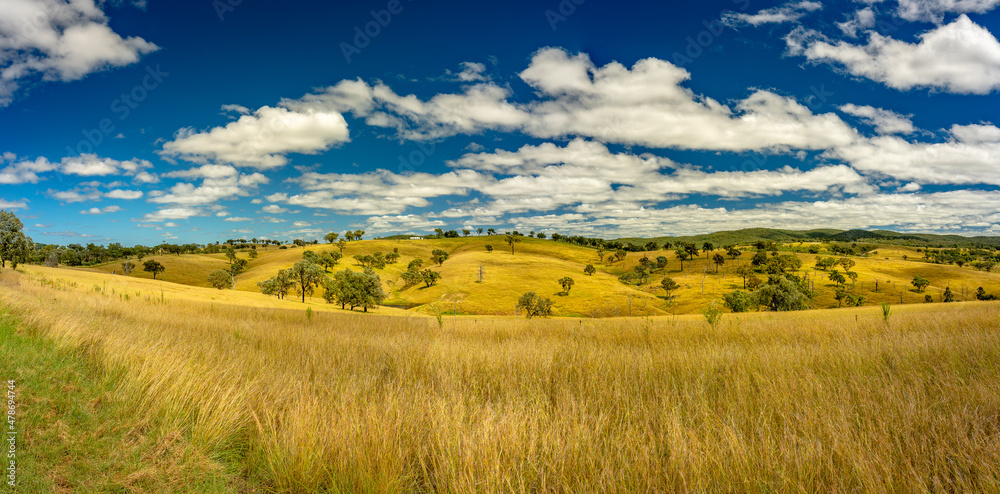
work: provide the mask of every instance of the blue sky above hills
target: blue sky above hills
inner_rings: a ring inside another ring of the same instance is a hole
[[[921,0],[833,2],[615,2],[571,0],[544,2],[423,2],[408,0],[353,2],[5,0],[0,2],[0,208],[15,210],[37,243],[203,242],[232,238],[317,239],[327,232],[363,228],[369,236],[477,227],[612,237],[688,234],[756,226],[782,228],[875,228],[940,233],[1000,235],[1000,129],[996,125],[1000,85],[1000,0]]]

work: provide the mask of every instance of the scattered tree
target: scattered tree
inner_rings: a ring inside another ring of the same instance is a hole
[[[716,273],[720,272],[719,271],[719,269],[725,262],[725,258],[722,254],[718,253],[716,253],[713,257],[713,261],[716,266]]]
[[[753,270],[751,266],[747,265],[741,265],[736,270],[736,274],[743,278],[743,285],[745,290],[747,287],[747,281],[749,277],[753,275]]]
[[[833,269],[828,276],[830,280],[834,282],[838,286],[839,286],[846,282],[845,276],[835,269]]]
[[[122,263],[122,270],[126,277],[128,277],[135,267],[135,263],[130,260],[127,260]]]
[[[950,286],[948,286],[943,293],[943,302],[947,303],[952,302],[954,301],[954,297],[953,293],[950,289]]]
[[[491,253],[493,250],[493,246],[489,244],[486,244],[485,246],[485,250],[489,253]]]
[[[27,262],[31,254],[34,250],[34,244],[30,238],[24,235],[23,230],[23,224],[12,211],[0,210],[0,268],[5,267],[8,261],[12,263],[12,268],[16,269],[19,264]]]
[[[927,279],[920,276],[915,276],[911,282],[911,283],[916,289],[918,293],[923,291],[930,283],[930,280]]]
[[[672,278],[666,277],[661,282],[661,288],[663,288],[666,293],[666,298],[669,300],[672,296],[672,292],[680,287]]]
[[[706,254],[714,250],[714,246],[713,243],[709,242],[704,242],[702,248],[702,252],[706,253]]]
[[[433,249],[432,254],[431,261],[439,265],[440,266],[449,258],[449,254],[445,251],[440,249]]]
[[[421,273],[422,280],[428,288],[432,286],[437,283],[437,281],[441,279],[441,275],[439,272],[428,269],[424,269]]]
[[[335,243],[338,239],[339,235],[339,233],[334,232],[330,232],[324,236],[324,238],[327,242],[331,244]]]
[[[289,277],[293,280],[295,288],[301,295],[301,299],[304,304],[307,295],[311,295],[316,287],[320,285],[325,277],[320,267],[316,264],[307,260],[302,260],[295,263],[289,270]]]
[[[675,251],[675,255],[680,262],[680,270],[683,271],[683,262],[688,259],[690,255],[688,251],[683,248],[677,248]]]
[[[562,286],[564,295],[568,295],[570,290],[574,284],[574,280],[568,276],[562,278],[557,281]]]
[[[736,290],[723,296],[725,306],[733,312],[745,312],[756,308],[756,301],[754,295],[745,290]]]
[[[517,308],[524,311],[527,319],[537,316],[541,317],[550,316],[552,312],[552,303],[550,299],[544,298],[532,292],[527,292],[518,299]]]
[[[157,275],[165,271],[165,267],[157,261],[152,259],[144,261],[143,270],[152,274],[154,281]]]
[[[591,276],[596,272],[596,268],[591,264],[587,264],[584,269],[584,273]]]
[[[231,288],[233,279],[230,272],[225,270],[217,270],[208,275],[208,281],[210,285],[220,290],[227,288]]]
[[[275,295],[281,300],[287,295],[294,285],[294,282],[291,278],[290,273],[286,270],[279,270],[278,274],[274,277],[262,282],[258,282],[257,284],[261,292],[266,295]]]
[[[329,303],[340,303],[343,310],[349,305],[351,310],[361,306],[367,313],[369,308],[375,308],[383,302],[386,296],[382,288],[380,277],[372,269],[368,268],[363,272],[354,272],[348,269],[336,273],[332,279],[325,278],[323,298]]]
[[[511,253],[514,254],[514,244],[522,241],[521,240],[518,235],[506,234],[505,236],[505,240],[509,245],[511,249]]]
[[[803,310],[808,308],[809,293],[802,282],[796,282],[783,276],[770,279],[768,283],[761,286],[755,290],[754,294],[757,304],[772,311],[780,311]]]

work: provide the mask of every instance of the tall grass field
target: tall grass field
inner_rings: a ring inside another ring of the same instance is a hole
[[[23,272],[0,271],[0,307],[18,321],[18,333],[53,340],[61,348],[89,358],[117,377],[113,396],[129,406],[121,421],[159,423],[238,478],[231,483],[232,492],[859,492],[1000,492],[1000,304],[981,302],[893,307],[887,319],[877,307],[780,314],[726,314],[714,329],[700,316],[605,319],[519,319],[482,316],[434,317],[298,310],[151,297],[125,298],[94,289],[49,283]],[[153,485],[149,490],[185,489],[181,480],[169,487]]]

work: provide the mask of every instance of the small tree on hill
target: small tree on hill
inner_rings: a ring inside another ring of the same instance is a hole
[[[675,255],[680,262],[680,270],[683,271],[683,262],[689,258],[690,254],[683,248],[679,248],[675,250]]]
[[[505,237],[505,242],[509,245],[511,249],[511,253],[514,254],[514,244],[522,241],[521,240],[518,235],[506,234]]]
[[[518,310],[524,310],[527,319],[537,316],[541,317],[550,316],[552,312],[552,304],[551,300],[539,296],[533,292],[527,292],[519,298],[517,306]]]
[[[753,270],[751,266],[747,265],[740,265],[736,270],[736,274],[742,277],[743,281],[743,286],[745,290],[747,287],[747,279],[753,275]]]
[[[750,310],[756,308],[756,304],[755,297],[751,293],[744,290],[734,290],[734,291],[724,295],[723,297],[725,306],[735,313],[738,312],[745,312]]]
[[[834,282],[838,286],[839,286],[846,282],[845,276],[835,269],[833,269],[828,276],[830,280]]]
[[[719,269],[725,262],[725,257],[721,254],[720,253],[716,253],[713,257],[713,262],[716,266],[716,273],[720,272],[719,271]]]
[[[262,282],[258,282],[257,284],[261,292],[266,295],[275,295],[281,300],[287,295],[294,285],[288,270],[279,270],[276,276]]]
[[[918,293],[923,291],[930,284],[930,280],[927,279],[920,276],[915,276],[911,282],[912,285],[916,288]]]
[[[154,281],[157,275],[165,271],[165,267],[157,261],[152,259],[144,261],[143,270],[152,274]]]
[[[126,277],[128,277],[135,267],[135,263],[130,260],[127,260],[122,263],[122,270]]]
[[[338,240],[339,234],[339,233],[334,232],[330,232],[324,236],[324,238],[327,242],[332,244]]]
[[[304,304],[307,295],[311,295],[316,287],[322,282],[325,277],[320,267],[316,264],[307,260],[302,260],[295,263],[289,270],[290,278],[295,282],[295,288],[301,295],[301,299]]]
[[[954,301],[954,297],[953,293],[950,289],[950,286],[947,286],[943,294],[943,302],[947,303],[952,302]]]
[[[437,281],[441,279],[441,274],[438,272],[430,269],[426,269],[421,272],[422,279],[428,288],[432,286],[437,283]]]
[[[557,281],[562,286],[564,294],[568,295],[570,290],[574,284],[574,280],[568,276],[562,278]]]
[[[225,270],[217,270],[208,275],[208,281],[210,285],[220,290],[232,287],[232,278],[231,273]]]
[[[449,254],[445,251],[440,249],[433,249],[432,254],[431,261],[439,265],[440,266],[449,258]]]
[[[680,287],[672,278],[666,277],[661,282],[661,286],[666,293],[666,298],[669,299],[672,297],[672,292]]]
[[[802,284],[793,281],[786,277],[782,276],[772,279],[766,284],[757,289],[754,294],[757,304],[772,311],[782,311],[803,310],[808,308],[809,293]]]
[[[687,244],[684,246],[684,250],[690,255],[692,259],[697,258],[699,251],[696,245],[692,244]]]
[[[584,273],[591,276],[596,272],[596,268],[591,264],[587,264],[584,269]]]
[[[493,246],[489,244],[486,244],[485,246],[485,250],[489,253],[491,253],[493,250]]]
[[[372,269],[368,268],[364,272],[360,273],[346,269],[335,274],[333,279],[327,278],[324,283],[324,299],[329,303],[339,302],[343,309],[350,305],[351,310],[357,307],[362,307],[366,313],[369,308],[375,308],[383,302],[386,297],[379,277]]]

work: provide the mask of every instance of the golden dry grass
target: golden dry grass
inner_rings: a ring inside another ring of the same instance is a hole
[[[1000,482],[1000,303],[972,303],[895,307],[887,328],[875,308],[771,314],[727,315],[716,331],[694,316],[596,320],[568,319],[530,320],[490,317],[429,318],[318,312],[308,320],[302,311],[201,302],[197,298],[124,301],[105,292],[43,285],[21,273],[0,272],[0,303],[31,327],[122,372],[121,394],[136,404],[137,421],[150,414],[168,418],[191,442],[216,456],[242,465],[251,484],[280,492],[998,492]]]

